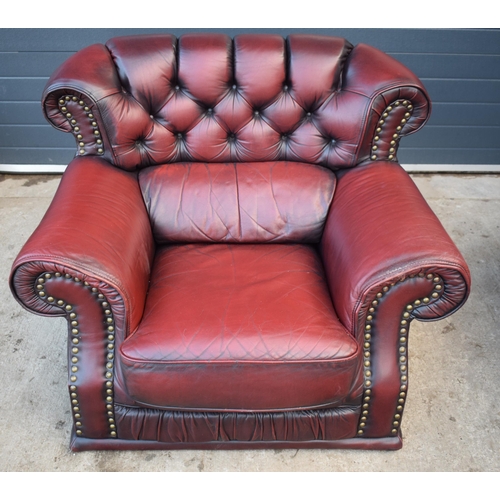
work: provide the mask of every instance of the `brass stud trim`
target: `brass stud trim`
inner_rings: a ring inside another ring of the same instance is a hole
[[[78,365],[80,358],[74,355],[79,353],[79,348],[74,346],[81,344],[82,336],[80,329],[75,327],[79,326],[78,315],[72,304],[68,304],[64,299],[48,296],[45,290],[46,282],[53,277],[51,273],[45,273],[37,278],[34,283],[35,293],[43,300],[51,305],[63,309],[67,315],[72,344],[69,371],[69,379],[71,383],[69,387],[73,414],[74,425],[78,428],[75,433],[79,436],[84,436],[84,422],[81,418],[80,407],[80,402],[78,398],[78,378],[76,374],[80,370]],[[103,399],[109,420],[108,428],[110,437],[117,438],[117,433],[114,418],[114,354],[113,356],[115,335],[109,333],[115,331],[114,320],[112,312],[104,294],[100,293],[98,289],[94,287],[91,292],[98,293],[97,299],[105,309],[104,313],[106,317],[103,323],[104,340],[107,348],[103,360],[104,373],[103,382],[107,396]],[[75,276],[65,273],[64,278],[71,280],[85,287],[90,287],[89,283]],[[61,277],[61,273],[57,272],[54,276]]]
[[[95,142],[100,146],[96,148],[96,152],[99,156],[104,154],[104,150],[101,139],[96,140],[96,138],[101,136],[99,126],[91,110],[90,106],[86,104],[83,100],[75,96],[66,96],[58,101],[60,111],[67,120],[73,130],[77,139],[78,147],[77,151],[80,156],[83,156],[92,152],[95,147],[93,144]],[[93,128],[92,138],[89,137],[88,144],[85,144],[83,135],[79,133],[81,129],[81,123],[78,122],[78,119],[83,120],[88,120],[88,125]],[[84,114],[81,118],[77,118],[83,113],[76,108],[70,107],[71,109],[68,108],[68,102],[73,102],[80,107]]]
[[[384,124],[387,128],[387,120],[393,111],[401,109],[401,105],[405,110],[404,114],[401,119],[399,125],[394,129],[398,132],[400,132],[406,123],[410,120],[413,108],[411,101],[405,100],[403,101],[396,101],[388,105],[382,113],[380,118],[372,140],[371,149],[372,152],[378,150],[379,146],[374,143],[381,141],[380,135],[384,128]],[[382,152],[381,154],[373,154],[370,156],[371,160],[383,159],[394,160],[398,142],[400,135],[399,133],[392,133],[392,139],[388,145],[392,146],[388,149],[387,156]],[[380,148],[384,149],[384,146],[383,142]],[[398,114],[402,113],[398,110]]]
[[[365,320],[363,338],[364,361],[363,384],[364,389],[362,398],[364,402],[362,406],[362,413],[358,425],[357,435],[363,436],[369,423],[369,419],[364,417],[369,414],[371,389],[375,383],[370,361],[372,343],[377,334],[374,322],[377,310],[385,293],[398,283],[406,282],[407,279],[426,278],[433,281],[435,290],[444,290],[441,278],[432,273],[421,272],[405,276],[395,283],[383,286],[381,291],[375,293],[376,299],[372,300]],[[399,337],[399,346],[395,352],[399,369],[400,384],[396,410],[393,416],[391,435],[398,434],[407,393],[408,374],[407,337],[412,316],[418,308],[429,303],[438,297],[440,293],[434,291],[430,296],[415,300],[404,307],[400,320]]]

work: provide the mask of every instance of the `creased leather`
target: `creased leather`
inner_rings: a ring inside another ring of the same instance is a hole
[[[24,246],[13,265],[11,276],[11,285],[15,296],[24,304],[38,301],[34,281],[30,290],[16,289],[13,279],[18,268],[33,261],[39,261],[62,265],[106,283],[120,294],[125,306],[126,328],[135,329],[142,316],[154,251],[154,245],[149,220],[135,175],[118,170],[100,158],[82,158],[74,160],[68,167],[50,207],[36,230]],[[38,312],[60,314],[60,309],[35,305],[34,309]]]
[[[121,346],[120,358],[129,394],[139,402],[160,407],[219,409],[263,409],[310,407],[333,404],[350,397],[359,382],[356,371],[360,358],[357,344],[339,322],[332,307],[320,261],[314,249],[304,245],[264,244],[208,244],[192,244],[161,247],[157,252],[143,319],[139,327]]]
[[[268,34],[238,35],[232,39],[223,34],[186,34],[178,38],[165,34],[113,38],[104,45],[96,45],[77,54],[50,79],[44,94],[45,114],[57,128],[71,131],[71,127],[56,104],[63,93],[90,98],[105,145],[103,156],[115,165],[128,170],[173,162],[216,162],[293,161],[317,164],[334,170],[353,166],[369,157],[370,145],[380,113],[391,99],[398,98],[415,100],[413,113],[399,136],[412,133],[423,125],[429,113],[429,102],[425,89],[416,76],[397,61],[377,50],[362,44],[354,47],[343,38],[313,35],[293,34],[286,38]],[[89,89],[81,83],[89,72]]]
[[[401,311],[413,303],[403,335],[412,319],[432,320],[452,313],[467,300],[471,274],[457,249],[408,176],[395,160],[399,139],[425,125],[431,105],[424,87],[413,73],[386,54],[363,44],[354,47],[342,38],[294,34],[285,39],[276,35],[207,34],[121,36],[84,49],[68,59],[50,78],[43,95],[44,114],[56,128],[76,135],[80,158],[70,163],[47,215],[14,262],[10,284],[17,299],[27,308],[44,315],[65,315],[60,299],[70,300],[81,321],[78,363],[78,390],[85,408],[81,410],[80,436],[74,438],[74,448],[203,447],[341,447],[393,449],[401,447],[398,406],[407,381],[401,377],[406,364],[396,350],[401,342]],[[35,285],[42,273],[52,273],[45,278],[42,298]],[[109,301],[112,312],[102,313],[103,300]]]
[[[336,440],[354,437],[359,409],[352,407],[342,407],[326,410],[267,413],[166,412],[158,410],[134,408],[117,405],[115,412],[118,431],[122,439],[145,440],[174,443],[238,441],[242,442],[259,441],[297,441],[320,440]]]
[[[145,169],[139,173],[139,181],[151,221],[154,237],[158,243],[177,242],[318,242],[321,236],[329,207],[334,193],[335,177],[332,172],[315,165],[288,162],[225,164],[190,163],[164,165]]]
[[[425,270],[433,270],[445,280],[445,292],[440,300],[428,306],[421,305],[423,319],[435,319],[451,313],[465,302],[470,288],[470,272],[461,254],[406,172],[397,163],[381,162],[372,162],[338,176],[337,188],[327,221],[321,244],[321,252],[334,305],[341,321],[354,335],[358,325],[357,317],[360,308],[367,308],[367,297],[378,292],[383,285]]]

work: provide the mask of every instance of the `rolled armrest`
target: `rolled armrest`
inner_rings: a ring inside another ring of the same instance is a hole
[[[60,66],[51,77],[44,90],[42,100],[44,114],[50,123],[59,130],[73,134],[77,144],[77,157],[100,156],[112,164],[126,170],[135,170],[137,165],[156,163],[154,148],[146,150],[138,140],[150,136],[157,123],[152,118],[149,99],[165,102],[165,96],[158,88],[154,97],[139,85],[130,85],[131,72],[140,80],[159,82],[160,89],[165,85],[163,71],[167,66],[167,74],[171,74],[175,65],[175,39],[172,35],[138,36],[131,37],[118,37],[111,40],[106,45],[96,44],[78,51]],[[126,67],[131,58],[134,71]],[[122,59],[122,51],[128,54],[129,58]],[[168,94],[170,86],[164,86]],[[170,142],[171,136],[163,139]],[[138,64],[139,59],[146,65]],[[130,54],[140,54],[136,58]]]
[[[102,159],[94,157],[75,159],[67,168],[57,192],[47,212],[36,230],[24,246],[12,267],[10,283],[14,295],[23,306],[39,314],[48,315],[63,315],[67,313],[58,305],[47,300],[43,272],[50,276],[69,277],[105,294],[111,299],[116,296],[116,314],[123,317],[124,330],[134,330],[142,316],[154,251],[154,245],[149,220],[135,175],[115,168]],[[72,291],[66,286],[65,291],[71,295]],[[56,287],[55,279],[51,286]]]
[[[103,44],[95,44],[76,53],[61,65],[53,74],[45,86],[42,98],[42,109],[48,121],[59,130],[73,134],[77,144],[77,156],[99,155],[115,164],[114,154],[104,121],[99,108],[99,101],[121,93],[122,87],[110,54]]]
[[[334,98],[335,105],[345,122],[344,128],[347,134],[352,133],[352,143],[342,145],[346,151],[353,150],[353,166],[368,160],[397,161],[396,153],[401,137],[413,133],[422,127],[429,118],[431,106],[425,87],[415,74],[396,60],[375,48],[360,43],[351,52],[346,62],[341,91]]]
[[[470,289],[470,273],[460,253],[406,172],[397,163],[379,161],[339,173],[337,186],[320,246],[333,304],[341,321],[358,341],[363,358],[363,411],[359,420],[357,434],[364,437],[398,436],[400,431],[400,425],[408,390],[408,338],[412,319],[433,320],[451,314],[465,302]]]
[[[356,336],[363,330],[370,305],[396,284],[410,277],[427,277],[438,282],[423,302],[419,296],[426,287],[422,284],[406,290],[405,304],[416,302],[414,306],[410,306],[411,316],[423,320],[431,320],[451,314],[465,302],[470,289],[470,272],[461,254],[406,172],[397,163],[378,162],[341,172],[321,243],[321,250],[334,306],[343,324]]]

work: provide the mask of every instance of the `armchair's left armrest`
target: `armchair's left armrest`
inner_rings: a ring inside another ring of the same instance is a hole
[[[442,281],[431,300],[422,303],[411,311],[411,316],[423,320],[431,320],[449,315],[462,305],[468,296],[470,285],[470,272],[461,254],[407,173],[396,162],[379,162],[371,163],[341,172],[321,243],[321,249],[334,305],[341,321],[355,335],[363,323],[367,307],[374,293],[383,293],[383,288],[416,275],[439,275]],[[417,300],[419,292],[416,286],[415,292]]]
[[[94,283],[95,288],[109,289],[111,295],[116,294],[121,297],[125,330],[134,330],[142,316],[154,251],[154,244],[149,220],[135,174],[126,172],[112,166],[104,159],[89,157],[74,159],[68,167],[50,207],[36,230],[24,246],[13,265],[10,280],[11,289],[17,300],[28,309],[42,315],[65,315],[58,305],[47,301],[38,279],[43,280],[42,272],[64,274],[64,270],[71,270],[71,276],[84,276]]]

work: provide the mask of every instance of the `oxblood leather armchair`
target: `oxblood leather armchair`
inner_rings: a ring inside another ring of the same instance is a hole
[[[10,287],[21,305],[38,314],[67,317],[69,325],[69,389],[74,422],[72,449],[252,448],[281,447],[397,449],[402,445],[400,429],[408,385],[408,333],[411,320],[433,320],[449,315],[465,302],[471,280],[465,261],[398,161],[396,151],[400,138],[424,126],[431,106],[425,89],[413,73],[384,53],[363,44],[353,47],[342,38],[299,35],[281,36],[190,34],[177,39],[170,35],[122,37],[86,48],[70,58],[53,74],[43,94],[43,110],[54,127],[74,135],[78,145],[77,156],[68,166],[51,207],[13,265]]]

